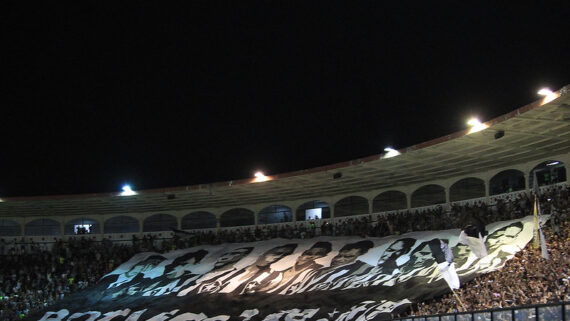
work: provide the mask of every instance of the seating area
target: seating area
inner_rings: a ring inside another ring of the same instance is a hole
[[[570,226],[568,216],[564,213],[558,234],[553,232],[557,227],[547,226],[544,230],[549,256],[548,260],[542,258],[540,248],[534,249],[530,245],[509,261],[501,270],[489,273],[477,278],[463,285],[455,292],[465,307],[465,311],[453,293],[447,294],[442,297],[412,305],[409,310],[395,317],[435,315],[439,314],[470,311],[478,311],[496,308],[516,307],[528,305],[566,302],[570,301],[570,259],[568,255],[570,251],[570,241],[569,236]]]
[[[410,231],[437,230],[463,227],[479,219],[486,223],[522,217],[532,213],[532,199],[526,192],[520,192],[516,196],[496,200],[492,205],[481,202],[456,204],[446,211],[441,206],[425,211],[371,215],[332,220],[315,220],[302,224],[284,224],[259,226],[255,229],[247,228],[201,232],[192,235],[179,235],[166,239],[158,239],[151,235],[136,236],[129,242],[95,241],[86,235],[68,238],[49,245],[41,243],[8,243],[0,238],[0,255],[3,263],[0,267],[0,320],[15,320],[49,305],[71,293],[92,286],[102,277],[130,258],[135,253],[148,251],[163,252],[204,244],[219,244],[229,242],[246,242],[261,241],[273,238],[309,238],[321,236],[344,236],[377,237],[402,234]],[[501,270],[479,277],[464,285],[456,292],[468,310],[479,310],[497,307],[565,301],[569,300],[569,281],[570,263],[566,253],[570,253],[569,231],[569,213],[568,186],[544,189],[540,197],[543,213],[554,215],[545,231],[551,258],[547,261],[540,258],[539,250],[527,248],[522,251]],[[457,311],[461,309],[452,294],[413,305],[406,315],[426,315]]]

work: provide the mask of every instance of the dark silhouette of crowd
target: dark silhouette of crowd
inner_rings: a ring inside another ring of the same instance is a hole
[[[108,240],[95,241],[83,235],[69,238],[65,242],[60,239],[50,246],[35,243],[7,244],[0,238],[0,321],[17,319],[41,309],[73,292],[92,286],[102,277],[139,252],[151,251],[162,252],[204,244],[219,244],[227,242],[244,242],[259,241],[274,238],[310,238],[323,235],[334,236],[367,236],[378,237],[400,234],[413,231],[459,228],[480,222],[486,224],[496,221],[518,218],[532,214],[533,200],[527,193],[521,192],[515,196],[494,200],[492,204],[481,203],[453,205],[447,210],[440,206],[420,211],[403,211],[386,215],[373,215],[326,220],[312,220],[307,222],[260,226],[253,228],[222,229],[216,232],[206,231],[189,234],[175,234],[172,238],[158,239],[152,235],[145,235],[141,238],[134,236],[130,243],[114,243]],[[536,250],[528,248],[518,253],[502,270],[477,277],[456,292],[469,310],[569,300],[569,261],[570,243],[568,238],[569,218],[568,187],[558,187],[543,191],[540,196],[543,213],[552,215],[551,223],[545,230],[551,258],[546,262]],[[454,296],[447,295],[440,298],[414,305],[408,313],[416,315],[433,314],[459,310]]]
[[[520,218],[532,214],[533,206],[533,200],[531,195],[523,191],[503,198],[492,199],[490,204],[480,201],[475,203],[453,204],[447,209],[440,205],[421,210],[401,210],[386,214],[376,214],[353,217],[342,217],[331,220],[313,220],[252,227],[246,227],[230,229],[223,229],[219,231],[196,231],[191,235],[176,235],[170,245],[176,248],[184,248],[204,244],[218,244],[230,242],[249,242],[265,240],[274,238],[301,239],[322,236],[360,236],[379,237],[402,234],[406,232],[460,228],[470,225],[487,224],[498,221]],[[540,204],[544,214],[550,214],[552,209],[567,206],[568,194],[568,188],[561,186],[544,190],[540,196]]]
[[[2,263],[0,267],[0,320],[14,320],[47,306],[64,297],[72,292],[86,288],[95,283],[104,275],[110,272],[132,256],[135,252],[135,248],[131,246],[115,244],[108,242],[93,242],[86,238],[69,238],[66,243],[59,239],[49,250],[37,244],[30,245],[28,249],[12,249],[9,254],[2,255]]]

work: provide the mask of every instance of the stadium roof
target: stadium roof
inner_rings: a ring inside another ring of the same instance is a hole
[[[302,199],[314,199],[334,195],[342,195],[396,187],[467,175],[496,168],[501,168],[528,161],[566,153],[570,151],[570,84],[556,93],[561,97],[547,103],[540,100],[486,122],[488,128],[472,134],[465,130],[399,150],[400,156],[384,159],[382,154],[325,166],[270,176],[270,180],[263,182],[255,182],[251,179],[187,186],[164,188],[140,191],[135,196],[120,196],[116,193],[4,198],[0,205],[0,215],[6,217],[66,215],[92,215],[155,212],[186,210],[190,212],[200,209],[244,206],[250,204],[278,204],[286,201]],[[504,136],[496,140],[495,134],[502,131]]]

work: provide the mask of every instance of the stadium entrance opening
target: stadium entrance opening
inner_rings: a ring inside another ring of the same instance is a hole
[[[305,220],[318,219],[322,219],[322,208],[313,208],[311,209],[306,209],[305,212]]]

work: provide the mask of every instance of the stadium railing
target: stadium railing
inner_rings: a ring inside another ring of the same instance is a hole
[[[532,305],[484,310],[478,311],[462,312],[423,316],[419,316],[398,318],[394,318],[391,320],[406,321],[548,321],[553,320],[570,321],[570,302],[564,302],[562,303],[556,303],[536,305]]]

